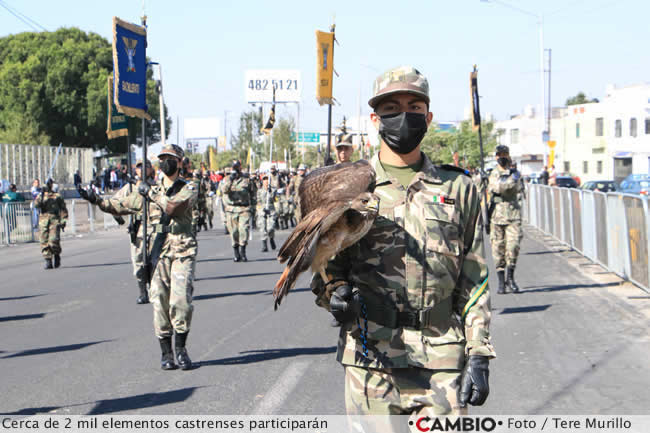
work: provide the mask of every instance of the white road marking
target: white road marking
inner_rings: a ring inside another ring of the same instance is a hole
[[[252,415],[267,415],[272,414],[277,411],[290,395],[298,383],[301,378],[306,372],[311,363],[308,359],[294,362],[289,365],[253,411]]]

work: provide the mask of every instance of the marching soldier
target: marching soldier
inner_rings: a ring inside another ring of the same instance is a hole
[[[376,194],[381,197],[379,215],[366,236],[331,260],[326,270],[329,281],[326,286],[317,273],[311,282],[319,305],[329,310],[341,325],[337,358],[344,366],[346,409],[348,414],[405,414],[415,416],[429,416],[466,413],[466,404],[482,405],[488,395],[488,363],[495,355],[490,342],[489,326],[490,316],[487,266],[481,254],[482,240],[477,222],[480,210],[476,186],[462,170],[452,166],[434,166],[419,147],[431,121],[427,79],[413,67],[404,66],[390,70],[377,78],[369,104],[373,109],[371,119],[381,138],[381,150],[370,161],[376,173]]]
[[[145,304],[149,303],[147,288],[149,281],[142,259],[143,238],[142,217],[142,199],[136,190],[142,181],[142,161],[138,160],[136,167],[137,183],[130,193],[128,184],[121,189],[110,199],[104,199],[95,195],[93,189],[85,190],[79,185],[78,190],[81,197],[95,205],[102,211],[116,216],[127,215],[133,215],[133,225],[129,226],[131,259],[133,268],[133,273],[138,283],[139,295],[136,300],[136,304]],[[149,223],[147,227],[148,245],[151,249],[152,224],[157,223],[160,216],[150,205],[149,214]],[[155,183],[154,171],[150,161],[146,161],[146,176],[149,183]]]
[[[203,179],[203,185],[206,192],[206,230],[207,232],[207,225],[208,223],[211,230],[213,227],[214,208],[215,196],[215,188],[214,184],[210,178],[209,172],[205,172]]]
[[[262,252],[267,252],[268,250],[267,239],[270,243],[271,249],[275,251],[276,247],[274,238],[275,230],[274,224],[277,217],[275,210],[273,192],[269,185],[268,174],[264,173],[262,176],[262,187],[257,190],[257,205],[258,225],[259,229],[262,234]]]
[[[235,262],[247,261],[246,249],[249,233],[249,228],[251,213],[251,207],[255,207],[255,197],[252,196],[252,190],[250,178],[241,174],[241,162],[234,159],[230,175],[224,178],[220,187],[222,191],[223,195],[227,225],[231,238]]]
[[[258,186],[257,182],[255,179],[257,176],[250,178],[248,171],[243,172],[244,177],[249,177],[250,181],[251,192],[251,196],[254,200],[257,198]],[[252,229],[256,229],[257,223],[257,206],[251,206],[251,225]]]
[[[335,146],[336,150],[336,155],[339,163],[350,162],[354,150],[352,144],[352,134],[342,134],[337,137],[337,143]]]
[[[139,197],[132,194],[124,198],[107,200],[98,198],[91,191],[81,192],[83,198],[92,202],[96,201],[100,208],[111,213],[124,214],[142,212],[144,197],[147,203],[153,237],[153,241],[149,244],[151,249],[150,262],[146,268],[152,272],[148,297],[153,305],[154,330],[162,351],[161,368],[165,370],[177,369],[172,348],[172,335],[175,335],[174,347],[176,352],[176,361],[182,370],[192,369],[192,362],[187,352],[186,343],[191,324],[193,308],[192,299],[195,262],[198,246],[192,226],[192,209],[197,198],[196,185],[179,177],[184,152],[178,145],[166,145],[158,156],[163,177],[160,184],[150,185],[146,182],[141,182],[137,189]]]
[[[490,173],[488,191],[490,195],[489,215],[490,223],[490,235],[492,246],[492,252],[499,284],[497,293],[504,294],[508,286],[514,294],[519,292],[519,288],[514,279],[514,273],[523,234],[521,224],[521,207],[519,201],[519,196],[522,192],[519,172],[511,167],[511,161],[508,147],[504,145],[498,145],[495,151],[498,165]]]
[[[46,187],[34,200],[34,207],[40,209],[39,222],[40,245],[42,254],[45,260],[45,269],[58,268],[61,263],[61,259],[60,255],[62,250],[60,242],[60,232],[65,229],[68,216],[68,212],[63,197],[58,192],[58,188],[54,183],[53,179],[49,178],[46,183]],[[51,262],[54,257],[54,264]]]
[[[271,172],[269,176],[269,183],[274,193],[276,207],[276,211],[278,216],[276,220],[276,228],[280,229],[284,228],[282,221],[283,221],[282,216],[284,211],[283,208],[283,204],[279,198],[281,194],[280,190],[284,188],[285,185],[281,175],[278,171],[276,164],[271,164]]]

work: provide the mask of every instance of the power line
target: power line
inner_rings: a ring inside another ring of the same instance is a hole
[[[42,31],[47,31],[47,29],[29,17],[23,14],[3,1],[0,1],[0,5],[17,18],[30,27],[35,31],[39,31],[38,26]]]

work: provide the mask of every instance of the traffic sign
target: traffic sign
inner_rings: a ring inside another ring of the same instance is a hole
[[[298,142],[301,143],[319,143],[320,141],[320,133],[316,132],[300,132],[298,138],[299,136]],[[294,131],[292,134],[291,132],[291,140],[295,141],[296,137],[296,135]]]

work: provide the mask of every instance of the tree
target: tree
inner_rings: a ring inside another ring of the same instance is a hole
[[[572,105],[576,105],[588,103],[596,103],[600,101],[596,98],[589,100],[586,96],[584,92],[579,92],[578,94],[574,96],[567,99],[566,101],[566,105],[568,106]]]
[[[440,131],[435,124],[430,127],[423,140],[421,150],[436,164],[444,164],[453,163],[453,152],[458,150],[461,166],[474,167],[480,167],[480,148],[479,144],[478,131],[473,131],[469,120],[464,120],[459,126],[459,128],[448,131]],[[496,139],[492,132],[494,126],[492,122],[486,122],[482,123],[484,157],[491,155],[496,145]]]
[[[286,164],[288,164],[290,159],[293,165],[297,160],[296,158],[300,158],[296,148],[295,135],[293,140],[290,135],[295,134],[295,128],[293,118],[287,119],[282,118],[275,125],[273,129],[273,160],[280,161],[285,161],[285,152],[287,156]]]
[[[60,142],[68,146],[90,147],[118,152],[125,152],[124,140],[108,141],[105,133],[107,121],[107,78],[112,70],[112,47],[109,41],[97,34],[83,31],[77,28],[62,28],[54,32],[27,32],[0,38],[0,137],[20,138],[23,143],[56,144]],[[149,70],[147,88],[147,100],[149,111],[155,119],[159,118],[157,89]],[[160,139],[160,126],[157,120],[149,124],[147,136],[154,141]],[[131,142],[135,142],[135,134],[140,132],[139,119],[130,119]],[[17,134],[16,125],[27,125],[27,131]],[[167,119],[167,135],[171,126],[171,119]]]
[[[245,166],[249,148],[260,158],[262,158],[264,147],[263,143],[258,140],[259,132],[262,127],[262,116],[257,110],[254,110],[241,113],[239,123],[239,128],[237,134],[231,137],[231,159],[240,159]]]

